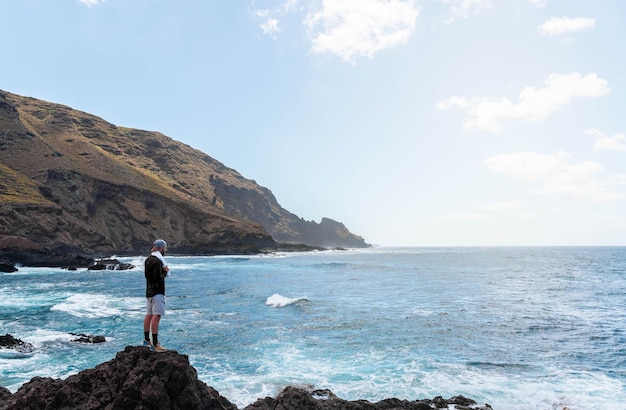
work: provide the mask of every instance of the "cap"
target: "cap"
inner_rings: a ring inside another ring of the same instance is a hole
[[[161,239],[154,240],[153,247],[157,248],[159,247],[163,247],[163,248],[167,247],[167,245],[166,241]]]

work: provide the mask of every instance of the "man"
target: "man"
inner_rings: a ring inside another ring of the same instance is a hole
[[[167,245],[165,241],[161,239],[156,239],[151,250],[151,255],[147,257],[144,263],[146,283],[147,312],[144,321],[144,340],[143,345],[150,347],[151,350],[159,352],[168,351],[158,342],[158,329],[161,316],[165,314],[165,277],[169,275],[169,268],[166,263],[164,257]],[[152,333],[152,342],[150,339],[150,333]]]

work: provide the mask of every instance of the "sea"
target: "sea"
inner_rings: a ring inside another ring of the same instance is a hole
[[[166,256],[172,274],[167,280],[167,314],[162,318],[159,334],[161,344],[188,356],[200,379],[241,408],[261,398],[275,395],[288,385],[329,390],[347,400],[365,399],[373,402],[392,397],[409,400],[463,395],[499,410],[553,410],[626,409],[626,247],[449,247],[377,248],[244,256],[184,257]],[[13,392],[36,375],[61,379],[111,359],[128,345],[141,345],[145,301],[144,256],[117,259],[135,264],[136,269],[99,271],[20,267],[18,272],[0,274],[0,334],[9,334],[33,345],[31,352],[0,351],[0,384]],[[102,344],[78,344],[70,333],[106,336]]]

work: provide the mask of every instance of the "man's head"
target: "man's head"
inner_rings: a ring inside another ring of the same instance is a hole
[[[163,254],[165,253],[167,246],[167,245],[166,241],[161,239],[156,239],[153,244],[152,251],[158,251],[162,253]]]

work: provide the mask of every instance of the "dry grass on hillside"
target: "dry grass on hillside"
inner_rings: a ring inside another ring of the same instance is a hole
[[[23,205],[29,204],[38,205],[51,205],[52,203],[45,198],[39,191],[37,184],[32,180],[17,173],[4,165],[0,164],[0,203],[4,204]]]

